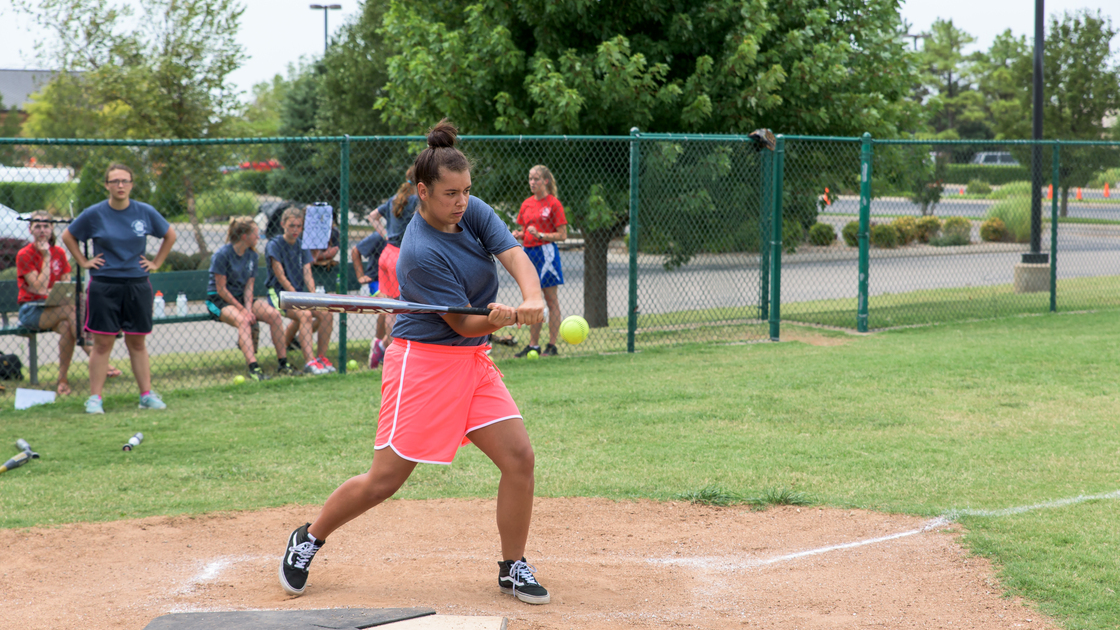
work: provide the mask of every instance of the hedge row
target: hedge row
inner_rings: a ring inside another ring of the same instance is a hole
[[[37,210],[46,209],[52,196],[62,187],[68,187],[68,184],[27,183],[23,182],[0,182],[0,203],[20,212],[27,212]]]
[[[966,184],[974,180],[980,180],[991,185],[1000,185],[1015,181],[1030,181],[1031,177],[1028,167],[1024,166],[1004,165],[956,164],[949,164],[947,168],[946,181],[955,184]]]

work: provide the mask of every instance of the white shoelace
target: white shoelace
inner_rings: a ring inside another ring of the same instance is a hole
[[[533,574],[536,572],[536,568],[521,560],[517,560],[510,567],[510,576],[514,578],[515,584],[520,583],[525,583],[539,585]]]
[[[288,550],[296,554],[296,560],[292,565],[299,569],[305,570],[316,553],[319,548],[309,541],[296,545]]]

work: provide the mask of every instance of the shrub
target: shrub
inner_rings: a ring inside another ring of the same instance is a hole
[[[1004,240],[1007,235],[1007,230],[1003,221],[998,218],[992,217],[983,222],[980,229],[980,236],[983,241],[992,242],[996,242]]]
[[[1120,186],[1120,167],[1114,167],[1100,173],[1089,183],[1090,187],[1097,188],[1102,188],[1107,182],[1112,189]]]
[[[920,242],[927,243],[933,238],[937,236],[941,229],[941,221],[935,216],[931,216],[920,217],[916,222],[917,233],[917,237]]]
[[[892,224],[898,232],[901,245],[906,245],[913,241],[917,236],[917,222],[914,217],[906,216],[895,218]]]
[[[964,217],[954,216],[946,219],[942,226],[941,231],[943,237],[949,237],[958,240],[963,237],[966,244],[971,242],[971,235],[972,225],[970,220]]]
[[[21,212],[27,212],[39,210],[49,209],[49,200],[61,188],[70,188],[70,184],[35,183],[23,182],[0,182],[0,203]],[[76,214],[81,208],[75,210]]]
[[[798,245],[804,241],[805,234],[804,229],[798,220],[783,220],[782,225],[782,240],[783,250],[787,253],[795,253]]]
[[[169,253],[163,264],[158,271],[162,272],[173,271],[187,271],[196,269],[197,263],[192,256],[184,253],[173,250]],[[155,256],[150,255],[149,259]]]
[[[1032,189],[1032,183],[1028,181],[1014,181],[1003,185],[993,190],[988,196],[991,199],[1004,199],[1015,196],[1030,196]]]
[[[987,218],[997,218],[1004,224],[1008,237],[1017,242],[1028,242],[1030,238],[1030,198],[1021,196],[1008,198],[997,202],[988,209]]]
[[[973,179],[967,184],[966,191],[968,194],[983,195],[987,195],[992,192],[992,188],[987,182],[980,179]]]
[[[893,225],[885,224],[871,226],[870,237],[871,243],[880,248],[895,248],[899,245],[900,237],[898,231]]]
[[[832,244],[836,239],[836,232],[832,225],[825,223],[818,222],[811,227],[809,231],[809,240],[812,244],[820,246],[827,246]]]
[[[224,176],[224,183],[228,189],[233,190],[252,192],[258,194],[267,194],[268,173],[266,171],[244,170],[231,173]]]
[[[259,204],[255,193],[243,191],[219,190],[205,191],[196,197],[196,208],[199,219],[217,218],[221,219],[236,216],[254,216],[259,210]]]
[[[849,247],[858,247],[859,221],[852,221],[843,226],[841,234],[844,241]]]
[[[974,179],[981,179],[993,185],[1001,185],[1013,181],[1030,180],[1030,173],[1028,167],[1020,165],[948,164],[947,169],[946,181],[954,183],[968,182]]]

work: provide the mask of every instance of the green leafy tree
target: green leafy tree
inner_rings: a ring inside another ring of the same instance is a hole
[[[937,19],[931,27],[930,34],[923,42],[923,50],[919,56],[921,69],[921,84],[914,93],[924,104],[929,125],[939,138],[991,138],[993,134],[990,128],[982,94],[973,89],[973,76],[976,59],[965,55],[962,49],[975,41],[974,37],[954,25],[952,20]]]
[[[388,82],[376,106],[394,132],[419,133],[446,115],[468,134],[627,134],[632,127],[658,132],[746,133],[761,126],[788,133],[893,136],[916,123],[914,102],[907,100],[913,58],[900,38],[897,5],[893,0],[790,0],[783,2],[713,0],[688,4],[664,0],[641,3],[567,1],[549,2],[490,0],[475,2],[396,0],[386,10],[381,35],[394,49],[386,64]],[[574,188],[564,184],[569,221],[584,237],[586,319],[594,326],[606,325],[606,254],[609,241],[623,234],[628,221],[626,146],[604,148],[597,173],[563,174],[565,180],[583,182]],[[668,255],[675,265],[689,258],[688,236],[678,232]],[[795,197],[813,200],[822,192],[813,181]],[[496,156],[484,162],[494,169],[507,158]]]
[[[1050,17],[1044,54],[1043,83],[1044,96],[1043,115],[1044,137],[1066,140],[1107,140],[1106,117],[1120,110],[1120,65],[1109,47],[1118,32],[1100,12],[1081,11]],[[1033,58],[1025,48],[1018,58],[1009,64],[1010,84],[1018,86],[1014,100],[997,110],[998,138],[1031,138],[1031,95]],[[1070,188],[1085,186],[1102,171],[1120,164],[1120,156],[1109,147],[1063,147],[1060,174],[1061,198],[1061,216],[1067,216]],[[1030,164],[1030,149],[1013,149],[1021,163]]]
[[[51,83],[74,81],[58,90],[44,90],[44,97],[57,96],[41,109],[32,109],[29,125],[36,132],[71,129],[104,138],[209,138],[226,136],[234,118],[242,111],[237,92],[228,83],[228,76],[239,67],[244,53],[236,39],[243,8],[237,0],[156,0],[143,4],[135,29],[124,23],[133,15],[130,7],[103,0],[17,0],[17,6],[36,20],[52,36],[40,45],[40,55],[61,72]],[[218,168],[228,151],[221,147],[194,146],[153,152],[145,167],[157,172],[160,180],[175,180],[201,251],[209,251],[199,226],[195,204],[196,195],[217,182]],[[94,114],[92,128],[87,114],[72,111],[83,99]]]
[[[13,138],[18,136],[21,128],[21,113],[14,107],[7,109],[4,106],[2,98],[0,96],[0,116],[2,116],[2,120],[0,120],[0,138]],[[0,145],[0,164],[16,166],[20,161],[20,153],[17,147],[10,145]]]

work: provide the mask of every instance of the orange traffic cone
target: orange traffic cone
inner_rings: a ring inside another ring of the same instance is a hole
[[[829,197],[829,189],[827,186],[825,189],[825,193],[824,198],[826,206],[832,205],[831,204]]]
[[[1053,184],[1049,185],[1047,195],[1047,199],[1052,199],[1053,197]]]
[[[1077,188],[1076,196],[1076,200],[1082,200],[1082,192],[1080,187]]]
[[[1105,182],[1104,187],[1103,195],[1106,199],[1110,197],[1110,192],[1109,183]]]

